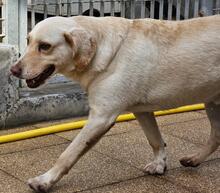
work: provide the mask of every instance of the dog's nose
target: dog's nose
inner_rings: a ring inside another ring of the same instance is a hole
[[[22,69],[17,65],[13,65],[15,66],[12,66],[10,70],[13,75],[17,77],[20,77],[22,72]]]

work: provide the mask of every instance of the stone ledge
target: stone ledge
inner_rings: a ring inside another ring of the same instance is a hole
[[[82,91],[81,93],[77,91],[70,94],[57,94],[34,97],[21,98],[13,107],[8,114],[5,123],[5,127],[13,127],[24,124],[36,123],[37,122],[53,120],[68,118],[82,116],[87,115],[89,108],[87,102],[87,97]]]

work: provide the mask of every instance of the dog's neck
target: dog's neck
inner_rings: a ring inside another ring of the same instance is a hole
[[[106,71],[120,48],[124,40],[127,36],[129,29],[128,20],[121,18],[116,18],[120,21],[120,25],[116,26],[113,22],[112,17],[106,18],[100,18],[90,17],[90,18],[82,16],[76,16],[78,17],[73,17],[74,21],[79,25],[90,32],[95,39],[97,44],[96,54],[86,69],[82,72],[78,72],[74,71],[66,75],[67,76],[72,78],[78,81],[83,88],[88,91],[90,84],[98,77],[101,72]],[[103,23],[109,23],[109,25],[103,25]],[[111,43],[114,42],[114,44]]]

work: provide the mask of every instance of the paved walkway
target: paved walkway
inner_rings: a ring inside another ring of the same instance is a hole
[[[100,142],[79,161],[74,167],[51,191],[51,193],[72,193],[76,192],[89,193],[156,193],[181,193],[183,192],[220,193],[220,148],[205,162],[197,168],[185,168],[180,165],[178,160],[187,153],[191,153],[195,151],[204,144],[208,137],[210,126],[204,111],[192,112],[158,117],[157,119],[164,138],[167,144],[168,164],[168,170],[164,176],[152,176],[144,174],[141,169],[152,160],[152,154],[151,149],[141,129],[136,121],[125,122],[117,124],[102,138]],[[0,145],[0,193],[32,193],[26,184],[28,178],[41,174],[50,168],[58,157],[80,130],[66,132],[12,143]],[[52,123],[48,123],[5,131],[1,131],[0,135],[11,132],[19,131],[44,126]]]

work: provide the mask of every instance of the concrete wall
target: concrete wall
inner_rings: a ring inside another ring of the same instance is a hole
[[[44,121],[55,120],[66,118],[76,117],[80,116],[87,115],[88,111],[87,99],[85,93],[76,91],[72,91],[71,95],[63,94],[44,95],[35,97],[20,98],[14,105],[10,110],[6,118],[6,127],[11,127]]]
[[[8,128],[26,124],[38,122],[72,117],[82,116],[87,114],[89,109],[87,101],[87,97],[85,93],[80,89],[78,85],[65,88],[62,92],[52,93],[46,94],[48,93],[38,94],[42,92],[25,91],[25,94],[21,94],[23,91],[19,87],[19,83],[18,79],[10,75],[9,70],[11,65],[17,60],[18,54],[16,50],[13,46],[8,45],[0,44],[0,106],[0,129],[4,128]],[[57,90],[61,90],[63,88],[56,88]]]
[[[9,67],[16,61],[17,57],[17,53],[14,47],[8,45],[0,44],[0,128],[5,126],[6,124],[7,117],[9,112],[13,107],[16,102],[17,104],[18,96],[18,81],[14,78],[9,75]]]

